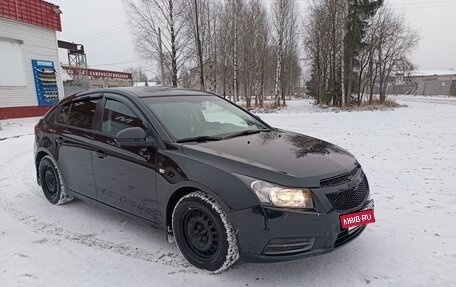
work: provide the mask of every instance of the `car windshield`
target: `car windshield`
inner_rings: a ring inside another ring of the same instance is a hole
[[[167,97],[156,97],[142,98],[143,101],[158,118],[163,125],[174,138],[177,142],[192,141],[198,141],[221,140],[221,139],[269,130],[269,127],[251,115],[234,105],[216,96],[169,96]]]

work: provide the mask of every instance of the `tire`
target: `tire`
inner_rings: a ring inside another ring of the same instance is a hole
[[[223,210],[219,203],[201,191],[197,191],[189,194],[181,198],[174,208],[172,219],[173,232],[178,248],[189,263],[198,268],[207,270],[216,273],[220,273],[232,265],[239,259],[239,255],[236,234],[226,214]]]
[[[61,175],[59,170],[53,159],[49,156],[44,156],[41,160],[39,164],[39,176],[42,189],[45,196],[49,202],[55,205],[59,205],[67,203],[73,200],[73,197],[69,196],[65,193],[65,189]]]

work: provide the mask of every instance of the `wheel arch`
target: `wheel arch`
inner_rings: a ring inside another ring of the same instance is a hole
[[[41,149],[37,151],[35,158],[35,164],[36,176],[38,184],[41,185],[40,179],[39,176],[39,165],[41,161],[45,156],[49,156],[53,158],[52,154],[47,151],[43,149]]]

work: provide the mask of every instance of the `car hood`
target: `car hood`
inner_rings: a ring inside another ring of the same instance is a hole
[[[275,130],[270,132],[263,132],[246,136],[242,136],[220,141],[190,144],[183,144],[183,152],[187,155],[215,166],[235,173],[265,180],[289,186],[299,186],[318,187],[321,179],[338,175],[351,170],[358,164],[356,160],[350,153],[339,147],[330,143],[304,135],[282,130]]]

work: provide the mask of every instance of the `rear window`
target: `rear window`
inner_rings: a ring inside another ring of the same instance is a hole
[[[63,105],[60,111],[58,122],[71,126],[86,129],[92,129],[96,109],[99,99],[88,99],[86,100],[77,101]]]

